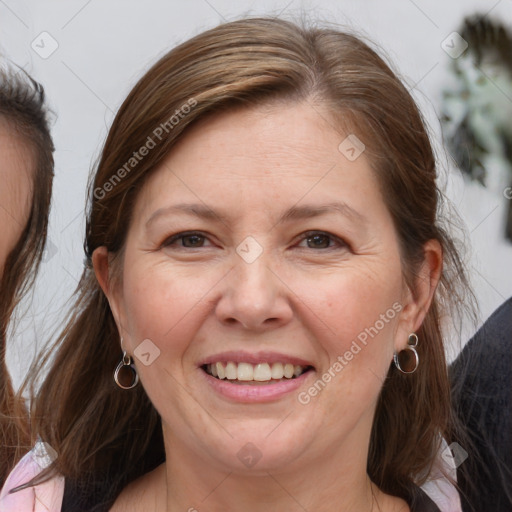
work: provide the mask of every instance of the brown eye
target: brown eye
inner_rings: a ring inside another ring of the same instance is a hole
[[[311,243],[310,248],[322,248],[320,249],[328,248],[331,240],[327,235],[321,234],[317,234],[307,238],[308,243]]]
[[[308,249],[318,249],[327,250],[346,249],[349,245],[339,238],[331,234],[325,232],[315,231],[304,233],[302,241],[306,241]]]
[[[200,233],[190,232],[187,233],[179,233],[170,237],[163,242],[162,247],[168,247],[173,246],[177,248],[199,248],[204,247],[204,244],[206,237]],[[180,241],[181,239],[181,244],[177,244],[176,242]]]
[[[184,247],[195,247],[202,246],[202,243],[204,243],[204,237],[197,235],[189,235],[181,237],[182,242]],[[188,241],[190,243],[185,243]]]

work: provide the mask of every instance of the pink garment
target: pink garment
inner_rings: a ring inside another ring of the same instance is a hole
[[[0,512],[61,512],[64,490],[64,478],[60,476],[55,477],[44,483],[9,494],[10,490],[29,481],[52,462],[52,449],[42,442],[38,442],[33,449],[22,458],[8,477],[0,494]]]

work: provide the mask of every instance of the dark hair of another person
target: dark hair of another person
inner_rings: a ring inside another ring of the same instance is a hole
[[[114,256],[114,287],[121,273],[124,245],[137,195],[150,175],[197,120],[233,109],[269,104],[308,102],[328,114],[343,138],[351,132],[364,142],[368,159],[394,223],[400,246],[404,279],[413,292],[424,255],[423,245],[430,239],[438,240],[444,252],[444,266],[437,293],[418,333],[420,364],[415,374],[404,375],[391,365],[377,404],[367,464],[369,476],[384,492],[403,497],[425,480],[438,453],[442,436],[449,439],[453,428],[448,377],[440,320],[453,304],[461,306],[469,286],[455,245],[438,220],[443,196],[436,184],[436,162],[425,125],[411,94],[381,57],[358,37],[327,27],[303,27],[285,20],[273,18],[249,18],[223,24],[198,35],[169,51],[139,80],[122,105],[111,126],[91,184],[86,227],[85,249],[89,264],[85,267],[77,292],[76,303],[53,351],[47,353],[48,373],[33,406],[33,427],[58,454],[56,461],[32,485],[59,471],[68,481],[88,481],[110,475],[112,498],[127,484],[165,459],[161,430],[161,420],[141,385],[129,392],[119,389],[111,378],[121,355],[119,334],[107,300],[96,279],[90,260],[94,249],[104,245]],[[164,137],[128,172],[122,168],[161,124],[168,127]],[[177,111],[183,113],[177,124],[168,122]]]
[[[45,95],[43,87],[22,70],[9,67],[0,71],[0,121],[8,130],[10,135],[18,141],[31,158],[32,167],[31,172],[33,179],[31,205],[29,218],[17,243],[7,257],[0,285],[0,487],[8,474],[22,455],[30,449],[32,443],[29,426],[28,411],[20,394],[15,392],[6,364],[6,340],[9,323],[15,308],[32,286],[45,249],[54,167],[53,153],[54,147],[49,128],[48,112],[45,106]]]

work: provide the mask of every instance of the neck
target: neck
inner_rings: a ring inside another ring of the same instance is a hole
[[[346,512],[356,510],[363,512],[375,510],[379,510],[378,504],[381,494],[371,482],[366,473],[366,453],[361,453],[359,444],[340,447],[334,455],[331,450],[316,454],[314,459],[291,461],[286,468],[278,470],[262,468],[256,471],[256,466],[249,472],[240,472],[210,464],[203,459],[198,460],[193,452],[167,437],[166,444],[167,461],[165,471],[167,490],[167,511],[184,510],[192,512],[206,510],[212,512],[230,510],[243,510],[249,512],[266,512],[270,509],[302,512],[305,510]]]

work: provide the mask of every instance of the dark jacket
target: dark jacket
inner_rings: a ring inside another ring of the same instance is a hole
[[[467,448],[468,458],[457,470],[457,479],[462,492],[461,501],[464,512],[512,512],[512,297],[496,310],[464,348],[450,368],[453,401],[459,417],[468,432],[470,444]]]

